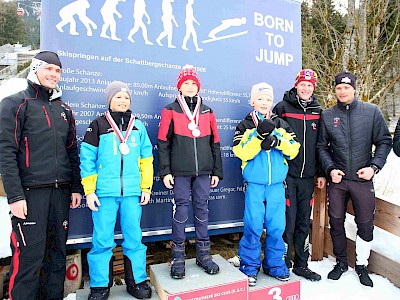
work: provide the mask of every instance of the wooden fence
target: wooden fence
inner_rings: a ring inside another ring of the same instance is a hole
[[[312,260],[322,260],[324,256],[333,255],[333,247],[329,229],[329,219],[327,211],[327,197],[326,188],[320,190],[315,188],[312,228],[311,240],[312,244],[312,251],[311,256]],[[399,237],[400,237],[400,206],[388,202],[377,198],[376,201],[376,209],[374,225]],[[387,278],[396,286],[400,288],[400,263],[394,261],[372,250],[368,268],[370,272],[375,273]],[[355,242],[347,238],[347,245],[348,261],[350,266],[354,267],[355,263]],[[351,198],[347,208],[347,212],[354,215]],[[400,251],[400,244],[398,248],[393,251]]]

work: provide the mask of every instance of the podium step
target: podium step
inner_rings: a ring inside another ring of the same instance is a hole
[[[249,287],[248,300],[269,300],[276,299],[297,300],[301,299],[300,294],[300,277],[299,277],[291,272],[289,281],[284,282],[270,276],[266,275],[261,271],[257,277],[257,285],[253,287]]]
[[[108,299],[113,300],[125,300],[123,299],[129,300],[136,299],[126,292],[126,285],[116,285],[118,286],[113,286],[110,291],[110,295]],[[90,289],[89,287],[86,288],[77,290],[76,295],[76,299],[79,300],[87,300],[89,295]],[[160,299],[154,289],[153,287],[152,290],[152,295],[151,300],[160,300]]]
[[[186,268],[186,276],[182,279],[174,279],[170,277],[170,268],[167,263],[150,266],[150,282],[155,288],[161,300],[181,300],[214,299],[247,300],[248,286],[247,276],[241,272],[219,255],[214,255],[213,260],[220,266],[220,273],[213,275],[209,275],[195,263],[195,259],[191,259],[185,260]]]

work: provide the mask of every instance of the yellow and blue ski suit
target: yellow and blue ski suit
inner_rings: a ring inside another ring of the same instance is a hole
[[[240,269],[245,275],[256,275],[261,266],[260,257],[261,244],[260,239],[264,228],[266,231],[266,238],[264,250],[264,259],[262,263],[263,268],[272,276],[281,276],[288,272],[284,259],[285,245],[282,237],[285,227],[285,198],[284,183],[288,170],[287,160],[293,159],[298,153],[301,144],[294,140],[295,135],[287,123],[275,115],[270,116],[276,127],[272,133],[277,139],[276,147],[266,151],[261,148],[262,139],[257,133],[251,113],[237,126],[234,138],[233,153],[242,160],[242,172],[244,180],[248,183],[245,196],[244,225],[244,234],[239,245],[239,255],[241,260]],[[257,117],[261,123],[265,119],[258,113]]]

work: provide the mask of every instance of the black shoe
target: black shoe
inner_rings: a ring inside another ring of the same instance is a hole
[[[293,267],[292,272],[297,275],[306,278],[307,280],[314,281],[319,281],[321,280],[321,276],[318,274],[314,272],[307,267]]]
[[[347,272],[348,268],[348,265],[341,262],[337,262],[337,263],[332,271],[328,273],[328,279],[337,280],[340,278],[343,273]]]
[[[134,285],[132,286],[127,286],[127,292],[134,297],[138,299],[147,299],[151,298],[152,292],[151,288],[148,286],[146,280],[142,282]]]
[[[360,283],[366,286],[373,287],[373,283],[370,277],[369,278],[367,267],[364,265],[356,265],[355,268],[355,270],[359,277]]]
[[[110,291],[110,289],[109,288],[99,287],[93,287],[95,288],[91,288],[88,298],[88,300],[104,300],[108,299]]]

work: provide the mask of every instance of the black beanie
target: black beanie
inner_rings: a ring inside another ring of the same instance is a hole
[[[36,54],[34,58],[45,62],[49,64],[53,64],[59,66],[61,69],[62,67],[61,62],[57,54],[53,52],[49,51],[42,51],[37,54]]]
[[[348,71],[343,71],[345,72],[338,73],[335,77],[335,86],[339,85],[340,84],[347,84],[351,85],[355,90],[356,88],[356,76],[352,73]]]

